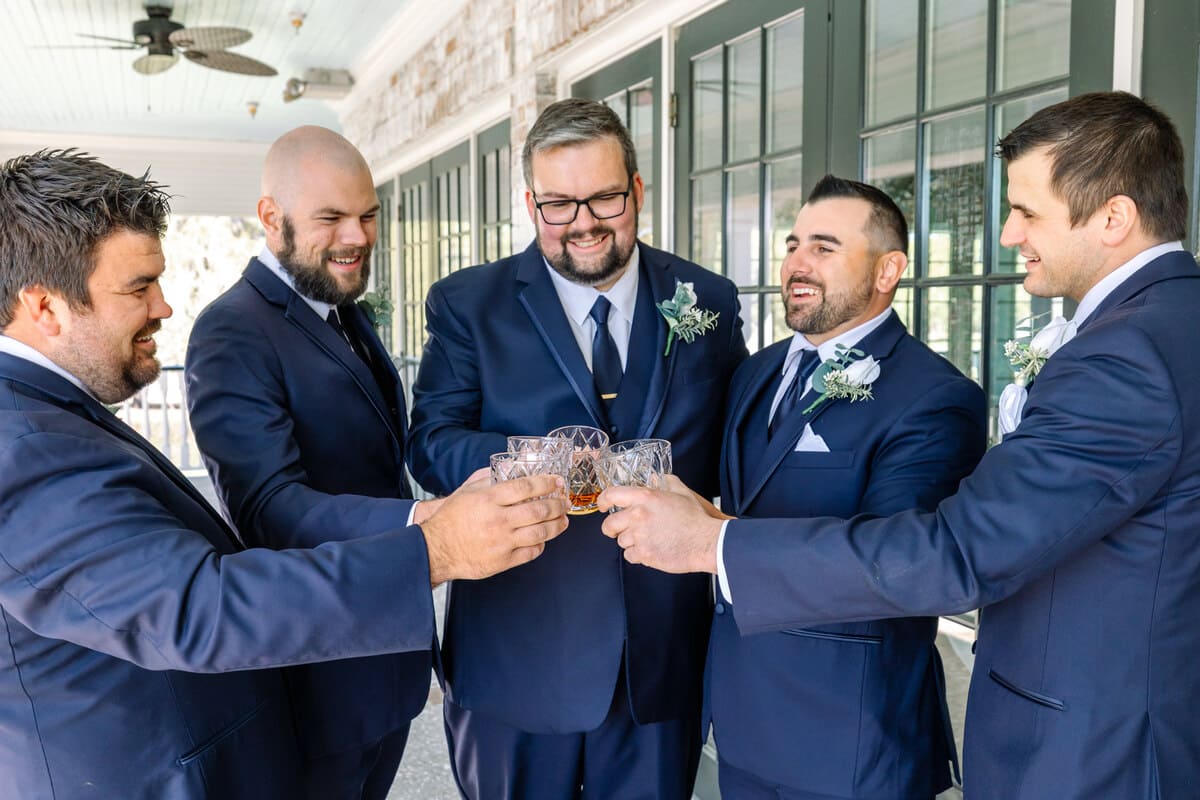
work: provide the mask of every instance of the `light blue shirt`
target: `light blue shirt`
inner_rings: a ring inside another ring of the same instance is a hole
[[[613,286],[603,293],[592,287],[575,283],[563,277],[547,261],[546,266],[575,338],[589,370],[591,370],[592,347],[595,325],[589,313],[598,296],[604,295],[612,305],[609,313],[608,328],[619,354],[623,370],[626,366],[633,318],[636,307],[639,278],[639,251],[636,245],[623,273]]]

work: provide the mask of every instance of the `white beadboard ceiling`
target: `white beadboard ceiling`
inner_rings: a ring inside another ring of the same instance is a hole
[[[159,0],[158,5],[174,5],[171,19],[188,27],[229,26],[251,30],[253,39],[230,49],[277,68],[275,77],[243,76],[202,67],[183,58],[163,74],[147,76],[135,72],[130,64],[145,51],[104,49],[105,42],[85,39],[78,32],[131,40],[134,21],[146,18],[142,0],[0,0],[0,159],[45,147],[79,146],[133,173],[151,167],[153,176],[171,185],[179,196],[173,206],[180,213],[252,214],[258,191],[258,171],[266,146],[286,130],[308,123],[339,129],[338,116],[330,103],[304,98],[285,104],[281,96],[288,78],[302,76],[306,68],[351,69],[365,51],[379,48],[378,38],[387,34],[396,15],[413,0],[174,0]],[[92,45],[101,49],[42,49],[46,45]],[[294,10],[307,15],[298,32],[289,19]],[[249,102],[259,103],[253,118],[246,109]]]

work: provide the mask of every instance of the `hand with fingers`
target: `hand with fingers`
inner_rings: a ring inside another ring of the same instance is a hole
[[[549,475],[524,477],[490,485],[486,468],[475,473],[453,493],[440,501],[435,511],[421,526],[426,542],[432,586],[436,586],[447,580],[485,578],[532,560],[542,553],[546,542],[562,533],[567,527],[565,490],[562,477]]]
[[[602,531],[623,548],[625,558],[629,563],[642,564],[669,573],[705,572],[715,574],[717,570],[717,543],[723,521],[732,518],[722,513],[709,501],[689,489],[675,476],[666,476],[666,489],[662,490],[627,487],[611,487],[603,492],[598,501],[601,511],[620,508],[603,522]]]

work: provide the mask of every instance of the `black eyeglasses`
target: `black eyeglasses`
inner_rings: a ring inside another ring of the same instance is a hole
[[[632,189],[632,182],[624,192],[603,193],[582,199],[573,199],[553,200],[538,202],[534,194],[535,206],[547,225],[568,225],[576,219],[580,206],[587,206],[592,217],[598,220],[616,218],[625,212],[628,198]]]

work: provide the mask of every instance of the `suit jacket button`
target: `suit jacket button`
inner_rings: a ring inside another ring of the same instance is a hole
[[[612,437],[619,437],[619,427],[614,426],[610,428],[610,433]]]
[[[725,614],[725,604],[721,602],[717,602],[714,609],[716,614]]]

